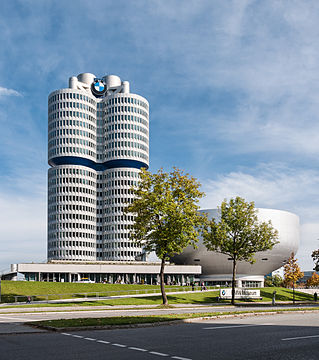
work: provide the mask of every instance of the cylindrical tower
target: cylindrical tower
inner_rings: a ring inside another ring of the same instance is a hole
[[[140,96],[129,93],[129,83],[114,75],[104,76],[101,80],[91,73],[84,73],[69,79],[69,88],[55,91],[49,95],[48,113],[49,123],[48,146],[49,175],[48,192],[48,259],[79,260],[135,260],[142,250],[129,240],[128,227],[132,222],[132,217],[123,215],[123,208],[131,199],[130,188],[138,182],[140,168],[149,166],[149,106],[147,100]]]

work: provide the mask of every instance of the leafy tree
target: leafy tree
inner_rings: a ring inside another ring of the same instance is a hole
[[[318,271],[319,271],[319,250],[314,250],[311,255],[312,258],[315,264],[315,268],[314,266],[313,270]]]
[[[293,287],[293,303],[295,303],[295,285],[296,281],[297,281],[304,276],[304,274],[301,270],[299,264],[298,266],[297,260],[293,252],[287,261],[287,262],[284,266],[284,282],[287,288],[288,287]]]
[[[273,287],[274,285],[273,286],[272,276],[267,276],[264,281],[264,286],[267,287]]]
[[[126,213],[131,213],[135,216],[131,231],[130,237],[136,242],[142,245],[147,253],[154,251],[161,260],[160,277],[160,283],[163,302],[164,306],[168,304],[164,284],[164,275],[165,261],[175,254],[181,253],[185,247],[191,244],[195,247],[205,217],[198,212],[199,207],[197,203],[204,193],[199,190],[200,186],[196,179],[176,168],[171,173],[165,173],[161,168],[157,173],[152,174],[144,169],[140,172],[140,180],[137,187],[133,188],[132,191],[135,197],[125,210]]]
[[[271,222],[259,222],[257,216],[257,211],[254,206],[253,202],[248,203],[243,198],[237,197],[227,202],[224,200],[219,208],[220,218],[218,223],[215,218],[209,221],[203,233],[204,243],[208,250],[218,252],[227,255],[232,261],[233,268],[232,275],[232,304],[235,304],[235,295],[236,269],[238,261],[246,261],[252,263],[256,262],[254,256],[256,252],[272,249],[277,242],[278,236],[278,232],[272,227]]]
[[[306,283],[307,287],[318,287],[319,285],[319,275],[315,272],[313,272],[311,277],[308,279]]]
[[[273,286],[278,287],[284,286],[283,285],[283,278],[279,275],[277,274],[273,276]]]
[[[283,284],[283,278],[279,275],[277,274],[273,276],[267,276],[265,280],[265,286],[270,287],[281,287]]]

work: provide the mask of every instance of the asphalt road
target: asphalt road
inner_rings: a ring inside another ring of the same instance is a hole
[[[110,308],[106,309],[94,309],[94,307],[90,307],[89,309],[77,311],[76,312],[74,307],[68,310],[61,308],[52,309],[48,308],[47,310],[38,308],[34,311],[31,309],[23,309],[24,313],[18,312],[14,312],[10,309],[6,309],[9,311],[0,310],[0,325],[3,323],[7,323],[20,322],[20,323],[33,321],[61,319],[82,318],[108,317],[123,316],[155,315],[168,314],[178,314],[190,312],[194,313],[213,312],[222,312],[248,310],[285,309],[302,307],[312,307],[315,305],[308,305],[292,306],[294,305],[278,306],[273,307],[271,306],[246,306],[242,307],[218,306],[203,306],[195,307],[191,305],[188,307],[180,307],[164,309],[165,308],[142,308],[140,309],[136,307],[128,309],[114,309]],[[0,328],[0,334],[1,332],[1,326]]]
[[[50,332],[8,335],[0,335],[0,359],[7,360],[66,359],[70,360],[81,359],[129,359],[154,360],[162,358],[181,360],[213,359],[226,360],[232,359],[285,360],[310,360],[319,358],[319,313],[287,313],[286,314],[200,321],[195,323],[143,328],[108,330],[80,331],[61,333]]]

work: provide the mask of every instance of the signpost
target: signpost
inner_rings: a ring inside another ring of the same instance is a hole
[[[246,289],[235,288],[235,299],[256,299],[260,298],[260,290]],[[231,288],[227,288],[225,289],[220,289],[219,299],[231,299],[232,297],[232,290]]]

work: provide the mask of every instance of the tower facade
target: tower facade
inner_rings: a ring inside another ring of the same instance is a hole
[[[149,165],[149,105],[146,99],[138,95],[130,93],[129,83],[114,75],[108,75],[98,79],[94,74],[85,73],[69,79],[69,87],[52,92],[48,99],[48,162],[50,166],[48,173],[48,260],[76,260],[81,261],[112,260],[133,261],[141,252],[141,248],[129,240],[129,226],[132,222],[132,216],[123,214],[123,207],[133,199],[130,188],[138,183],[140,169]]]

